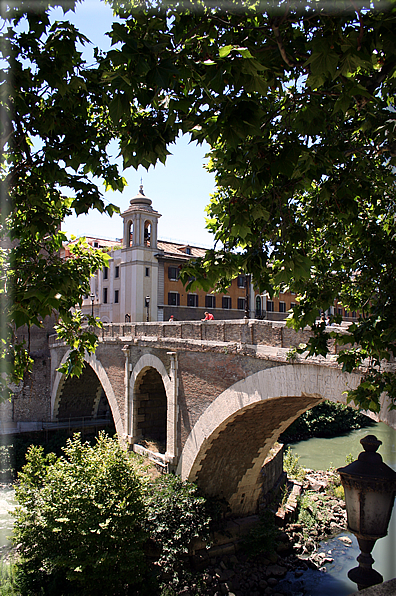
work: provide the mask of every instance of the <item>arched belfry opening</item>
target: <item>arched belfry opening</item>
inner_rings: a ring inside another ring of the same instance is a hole
[[[134,409],[136,413],[135,424],[136,424],[135,433],[138,443],[151,450],[160,453],[165,454],[166,450],[167,428],[167,400],[165,388],[161,375],[153,368],[147,368],[141,373],[136,381],[134,392]]]
[[[146,246],[150,246],[151,236],[151,229],[152,225],[150,220],[146,220],[144,226],[144,243]]]
[[[128,220],[127,229],[127,246],[130,247],[133,245],[133,222],[129,221]]]

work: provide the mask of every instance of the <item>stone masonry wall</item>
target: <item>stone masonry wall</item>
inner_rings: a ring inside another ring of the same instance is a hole
[[[33,325],[29,332],[26,326],[18,329],[17,336],[19,341],[24,341],[26,346],[30,349],[30,355],[33,360],[32,372],[26,375],[22,388],[17,390],[12,398],[12,417],[13,422],[27,421],[48,421],[50,418],[50,412],[51,362],[48,337],[54,333],[54,328],[55,320],[52,316],[45,319],[42,329]]]
[[[180,410],[179,449],[181,450],[191,430],[201,415],[214,400],[226,389],[238,381],[265,368],[278,365],[269,361],[258,360],[247,356],[211,352],[199,352],[181,351],[178,355],[178,367],[179,389],[178,401]]]

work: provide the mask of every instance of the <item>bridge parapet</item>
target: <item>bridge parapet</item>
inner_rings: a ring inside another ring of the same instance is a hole
[[[297,332],[287,327],[285,321],[251,320],[239,320],[199,321],[159,322],[145,322],[117,324],[113,323],[104,323],[102,328],[97,328],[96,332],[100,341],[110,342],[118,339],[129,340],[149,339],[163,342],[167,340],[183,340],[200,343],[212,342],[218,344],[225,343],[254,346],[268,346],[274,348],[283,348],[288,349],[308,343],[309,339],[312,335],[312,330],[308,327]],[[63,343],[54,335],[49,338],[50,348]],[[330,340],[330,353],[336,353],[337,349],[334,340]],[[327,331],[335,330],[347,333],[347,329],[337,325],[337,328],[331,328]]]
[[[129,323],[121,324],[107,323],[103,324],[103,328],[96,328],[97,336],[103,340],[122,337],[129,338],[142,338],[147,337],[184,339],[189,340],[238,343],[252,345],[261,345],[285,348],[298,347],[300,343],[307,343],[312,334],[310,328],[306,328],[298,332],[288,328],[284,322],[260,320],[247,320],[198,321],[162,322]],[[50,336],[50,345],[54,346],[58,342],[56,336]]]

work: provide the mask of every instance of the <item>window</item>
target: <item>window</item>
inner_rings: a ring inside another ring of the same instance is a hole
[[[256,315],[261,315],[261,297],[262,296],[258,295],[256,297]]]
[[[246,279],[245,275],[238,275],[237,282],[237,284],[238,288],[242,288],[246,287]]]
[[[115,290],[114,297],[114,303],[118,304],[119,302],[119,290]]]
[[[352,318],[356,318],[356,311],[352,311]]]
[[[223,296],[222,301],[222,308],[225,309],[231,309],[231,297],[227,296]]]
[[[284,313],[286,312],[286,303],[280,301],[279,304],[279,312]]]
[[[291,302],[290,305],[290,309],[293,309],[296,305],[296,303],[295,302]]]
[[[151,268],[147,267],[145,269],[145,276],[148,277],[150,276],[150,269]]]
[[[342,315],[343,311],[342,308],[338,308],[337,311],[338,315]]]
[[[107,280],[108,278],[108,269],[106,266],[103,270],[103,276],[104,280]]]
[[[179,306],[180,304],[180,296],[178,292],[169,292],[168,295],[168,305],[173,306]]]
[[[211,295],[206,295],[205,298],[205,308],[216,308],[216,301],[215,296]]]
[[[240,310],[245,310],[245,298],[238,298],[237,301],[237,308]]]
[[[272,312],[274,312],[274,302],[269,300],[267,300],[267,311]]]
[[[178,280],[179,275],[179,271],[177,267],[169,267],[168,270],[168,276],[169,280],[175,281]]]
[[[187,255],[191,255],[191,248],[187,247],[185,251]]]
[[[96,248],[100,247],[99,246],[98,242],[94,242],[94,247]]]
[[[119,272],[120,268],[121,267],[117,266],[115,268],[115,278],[119,278]]]
[[[198,295],[196,294],[188,294],[187,297],[187,306],[194,307],[198,307]]]
[[[103,290],[103,303],[106,304],[108,300],[108,290],[109,289],[105,288]]]

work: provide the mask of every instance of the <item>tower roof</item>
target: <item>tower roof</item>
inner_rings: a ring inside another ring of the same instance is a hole
[[[140,184],[139,190],[137,194],[130,201],[130,205],[146,205],[151,206],[152,202],[149,198],[145,196],[143,189],[143,184]]]

